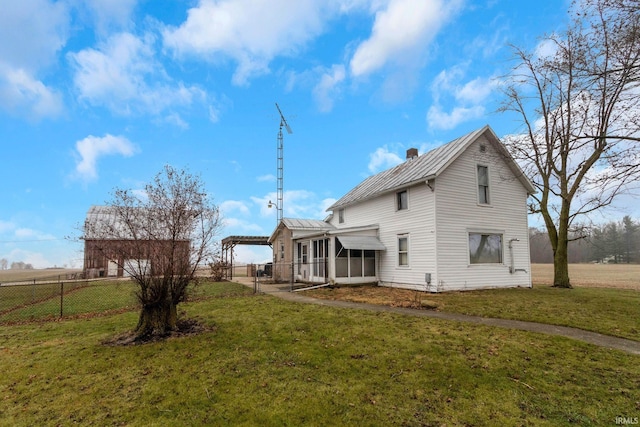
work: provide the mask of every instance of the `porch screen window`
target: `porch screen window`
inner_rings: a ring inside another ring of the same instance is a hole
[[[367,249],[348,249],[344,247],[339,238],[335,239],[336,252],[335,265],[336,273],[336,277],[374,277],[376,274],[376,251]]]
[[[376,275],[375,268],[375,251],[371,250],[363,250],[364,262],[364,276],[368,277],[372,277]]]
[[[336,273],[336,277],[349,277],[348,270],[349,267],[348,262],[348,251],[350,250],[344,248],[338,239],[335,239],[336,253],[335,265]]]
[[[408,235],[399,235],[398,238],[398,266],[408,266],[409,264]]]
[[[397,210],[404,210],[408,209],[408,195],[407,190],[405,190],[397,193],[396,194]]]
[[[502,234],[497,234],[469,233],[469,256],[471,264],[495,264],[502,263]]]
[[[362,277],[362,250],[354,249],[349,250],[350,277]]]
[[[489,178],[488,167],[479,165],[477,167],[478,197],[478,202],[481,204],[490,204],[489,191]]]

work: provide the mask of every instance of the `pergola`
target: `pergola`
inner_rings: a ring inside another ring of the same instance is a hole
[[[229,236],[221,240],[222,246],[222,261],[230,267],[225,270],[225,278],[231,280],[233,279],[233,251],[236,245],[265,245],[272,246],[268,241],[270,236]]]

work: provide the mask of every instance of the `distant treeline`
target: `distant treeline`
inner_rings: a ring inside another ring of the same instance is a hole
[[[610,263],[640,263],[640,222],[634,220],[626,215],[621,221],[613,221],[605,224],[579,227],[572,231],[570,236],[571,240],[569,244],[569,263],[585,263],[589,262]],[[531,227],[529,230],[531,263],[553,263],[553,254],[548,235],[545,229]]]
[[[30,270],[34,268],[32,264],[19,261],[21,262],[12,262],[10,265],[10,269],[15,270]],[[1,258],[3,259],[0,259],[0,270],[6,270],[9,266],[8,262],[5,258]]]

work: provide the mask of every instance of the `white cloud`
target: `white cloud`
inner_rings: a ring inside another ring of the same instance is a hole
[[[223,214],[226,215],[232,212],[239,212],[243,214],[249,214],[249,209],[244,202],[232,200],[228,200],[221,203],[220,208]]]
[[[189,128],[189,124],[185,121],[182,118],[180,114],[173,112],[175,113],[171,113],[164,118],[165,122],[180,128],[183,129],[187,129]]]
[[[338,199],[334,198],[326,198],[321,201],[321,208],[322,212],[326,212],[327,208],[334,204]]]
[[[550,58],[554,56],[557,52],[558,48],[557,44],[552,40],[548,38],[545,38],[536,46],[535,51],[535,57],[539,59]]]
[[[456,89],[455,96],[457,100],[473,104],[479,104],[483,102],[488,98],[498,85],[497,79],[478,77],[466,83],[462,86]]]
[[[127,157],[133,156],[135,148],[131,142],[124,137],[107,134],[103,137],[96,137],[91,135],[76,143],[76,149],[79,156],[76,166],[76,172],[79,177],[84,180],[92,180],[97,178],[97,162],[100,157],[108,155],[121,155]]]
[[[186,86],[181,82],[175,83],[166,74],[163,67],[154,57],[154,38],[148,34],[141,38],[127,32],[114,35],[104,43],[100,44],[98,49],[88,48],[68,56],[75,70],[74,83],[79,93],[79,98],[93,105],[102,105],[119,114],[126,115],[137,113],[146,113],[157,114],[176,106],[188,106],[198,99],[203,100],[207,97],[205,92],[195,86]],[[182,128],[184,123],[177,122]]]
[[[0,17],[0,61],[11,68],[24,70],[29,74],[48,66],[53,62],[57,53],[65,44],[67,39],[70,20],[66,2],[55,2],[47,0],[22,0],[18,1],[3,1]]]
[[[443,0],[389,0],[384,10],[377,10],[371,36],[359,45],[352,58],[350,64],[351,74],[357,77],[369,74],[380,69],[389,63],[398,63],[403,64],[409,57],[414,63],[416,57],[423,57],[426,48],[442,27],[460,7],[462,1],[456,0],[447,2]]]
[[[63,110],[61,95],[38,78],[38,74],[51,65],[54,61],[58,52],[65,44],[68,36],[69,18],[67,6],[64,2],[52,2],[45,0],[3,1],[0,17],[0,56],[0,107],[15,115],[23,115],[33,119],[58,116]]]
[[[316,218],[322,215],[321,203],[317,198],[315,193],[305,190],[289,190],[283,192],[283,217]],[[261,197],[250,197],[254,204],[259,207],[261,216],[266,217],[275,217],[277,212],[276,207],[268,208],[269,202],[277,203],[277,196],[275,192],[271,192]]]
[[[433,102],[426,115],[426,120],[429,127],[435,130],[447,130],[452,129],[462,123],[480,118],[486,114],[486,109],[485,105],[500,84],[499,80],[492,77],[477,77],[464,83],[467,69],[471,63],[465,62],[446,70],[442,70],[431,83],[431,90]]]
[[[374,152],[370,154],[370,160],[368,166],[369,171],[374,174],[381,171],[400,164],[403,160],[396,154],[390,151],[386,144],[385,146],[378,148]]]
[[[260,226],[256,224],[242,219],[231,217],[224,217],[223,220],[224,227],[226,232],[233,234],[242,234],[240,235],[255,233],[260,234],[265,232]]]
[[[126,28],[132,26],[132,15],[138,0],[85,0],[84,3],[88,10],[94,23],[94,26],[98,32],[103,34],[107,32],[112,28]]]
[[[59,92],[47,86],[22,69],[14,69],[2,67],[0,63],[0,106],[12,114],[24,115],[33,119],[38,119],[46,117],[55,117],[60,115],[63,110],[63,105],[62,98]]]
[[[265,174],[267,175],[258,176],[256,180],[259,182],[274,182],[276,181],[276,177],[272,174]]]
[[[58,240],[55,236],[49,233],[44,232],[30,228],[23,227],[15,228],[13,236],[14,236],[16,240],[38,240],[42,241],[51,240]]]
[[[334,101],[340,94],[340,85],[345,81],[346,73],[344,65],[338,64],[339,65],[334,65],[321,76],[320,80],[313,90],[313,94],[320,111],[323,112],[329,112],[332,110]]]
[[[13,222],[0,220],[0,233],[3,233],[14,230],[16,227],[16,226]]]
[[[462,123],[482,117],[485,113],[485,109],[482,105],[477,105],[469,108],[463,107],[454,107],[449,113],[445,112],[438,106],[431,106],[427,114],[427,122],[430,128],[434,129],[445,130],[452,129]]]
[[[272,261],[272,249],[268,246],[253,246],[239,245],[234,248],[234,265],[237,265],[241,263],[248,263],[261,264]]]
[[[2,257],[11,261],[9,262],[23,262],[26,264],[31,264],[35,268],[45,268],[50,267],[53,265],[42,253],[20,249],[14,249],[5,256]]]
[[[238,64],[232,80],[236,84],[240,85],[247,84],[248,78],[268,72],[268,64],[276,55],[289,55],[302,47],[321,32],[330,5],[313,0],[298,0],[294,2],[286,0],[200,0],[197,6],[189,10],[186,21],[179,27],[168,27],[163,30],[164,45],[178,56],[194,55],[213,60],[223,57],[232,59]]]

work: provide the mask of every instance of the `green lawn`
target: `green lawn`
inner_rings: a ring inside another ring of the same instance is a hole
[[[107,281],[73,282],[65,282],[63,286],[62,305],[62,316],[72,316],[126,309],[134,309],[138,306],[135,294],[138,285],[131,281]],[[0,323],[59,318],[61,309],[61,285],[57,283],[44,285],[5,286],[0,287]],[[209,283],[204,283],[191,288],[190,298],[197,299],[224,294],[229,289],[235,289],[237,284],[217,284],[213,286]]]
[[[212,327],[211,332],[141,346],[111,347],[100,343],[136,325],[136,311],[101,317],[0,327],[0,361],[4,369],[0,381],[0,426],[52,425],[264,425],[268,426],[331,425],[477,425],[615,425],[616,416],[638,417],[640,413],[640,357],[561,338],[484,326],[288,302],[269,296],[254,296],[238,284],[201,286],[200,300],[181,305],[185,315]]]
[[[536,285],[531,289],[520,288],[448,293],[429,295],[428,299],[439,302],[443,311],[490,317],[521,320],[575,327],[583,329],[640,341],[640,292],[634,290],[605,288],[585,288],[563,289],[540,285]]]

